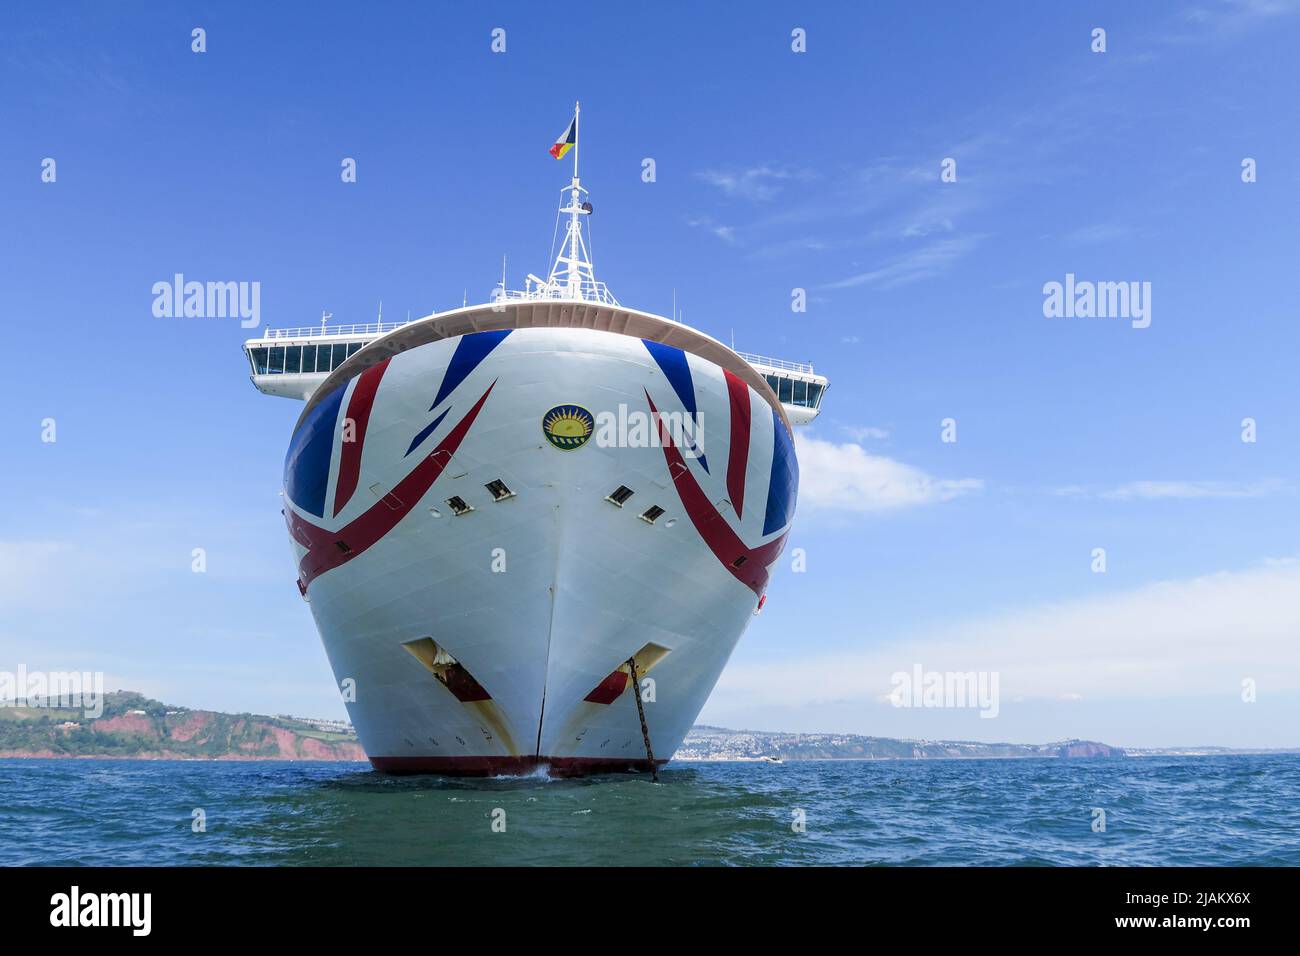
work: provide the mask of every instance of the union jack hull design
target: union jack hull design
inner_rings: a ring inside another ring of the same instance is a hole
[[[679,747],[761,599],[788,534],[797,495],[798,469],[788,427],[774,404],[734,373],[692,352],[628,334],[585,328],[514,328],[439,339],[366,365],[311,403],[292,437],[285,465],[285,514],[298,574],[336,676],[356,697],[347,705],[363,746],[380,770],[462,773],[521,772],[542,763],[558,774],[645,767],[647,761],[626,661],[636,659],[650,736],[661,761]],[[556,443],[542,431],[545,415],[558,407],[587,411],[595,423]],[[675,415],[696,425],[687,434],[667,424]],[[640,415],[649,429],[612,427]]]

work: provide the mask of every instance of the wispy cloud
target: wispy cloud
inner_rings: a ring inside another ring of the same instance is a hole
[[[1260,22],[1296,13],[1300,8],[1300,0],[1218,0],[1217,3],[1199,4],[1188,9],[1185,14],[1186,20],[1199,25],[1217,28],[1229,26],[1239,27],[1252,26]]]
[[[880,440],[887,439],[891,433],[888,430],[881,428],[869,426],[862,427],[848,426],[842,426],[841,430],[855,441],[860,442],[864,440]]]
[[[709,217],[698,217],[688,220],[688,226],[701,229],[729,243],[736,242],[735,227],[719,223]]]
[[[807,253],[817,253],[818,268],[860,269],[820,289],[889,289],[944,276],[988,237],[971,233],[973,223],[992,221],[997,206],[1018,201],[1026,186],[1047,187],[1078,177],[1078,147],[1114,132],[1117,124],[1143,122],[1142,107],[1123,98],[1099,99],[1097,87],[1083,89],[1076,83],[1023,89],[969,112],[959,124],[937,123],[904,141],[897,153],[868,156],[856,167],[810,171],[770,162],[735,168],[713,168],[695,174],[730,200],[747,200],[762,212],[752,220],[726,227],[726,238],[754,258],[797,261]],[[1205,0],[1185,9],[1166,12],[1144,45],[1129,37],[1128,44],[1144,52],[1106,57],[1108,61],[1143,70],[1153,44],[1198,41],[1265,23],[1300,10],[1300,0]],[[1071,242],[1097,244],[1141,237],[1146,230],[1121,222],[1103,222],[1075,228],[1064,237]],[[1112,69],[1092,79],[1120,91],[1133,82],[1132,70]],[[802,190],[798,202],[772,202],[800,180],[817,179],[817,188]],[[958,160],[957,182],[941,183],[939,163],[946,156]]]
[[[908,245],[933,237],[959,236],[963,219],[987,205],[988,189],[973,182],[951,189],[940,184],[938,158],[931,167],[893,157],[882,157],[858,166],[829,171],[760,166],[738,171],[709,171],[695,174],[731,198],[745,198],[762,211],[754,219],[741,223],[736,231],[748,253],[756,258],[783,259],[806,253],[850,253],[867,247],[897,243]],[[817,181],[817,188],[802,191],[798,201],[771,205],[767,202],[794,184]],[[970,155],[983,146],[972,144]]]
[[[1141,500],[1225,498],[1229,499],[1256,498],[1290,491],[1292,486],[1274,478],[1252,482],[1196,481],[1180,480],[1138,480],[1113,487],[1099,488],[1076,485],[1055,489],[1054,494],[1073,497],[1090,497],[1113,500]]]
[[[1172,14],[1152,43],[1173,46],[1229,41],[1271,23],[1280,18],[1292,15],[1300,11],[1300,0],[1203,0]],[[1149,49],[1143,57],[1149,60],[1157,55]]]
[[[1283,483],[1271,480],[1246,484],[1208,481],[1136,481],[1102,493],[1102,497],[1118,499],[1205,498],[1251,498],[1276,493],[1285,487]]]
[[[940,275],[947,271],[952,265],[975,249],[985,237],[980,234],[931,241],[922,246],[891,258],[875,268],[828,284],[825,288],[833,289],[866,286],[889,289]]]
[[[812,656],[802,653],[747,665],[732,664],[724,673],[715,696],[724,706],[799,706],[836,701],[880,701],[890,690],[889,676],[918,662],[935,671],[998,671],[1003,700],[1150,699],[1198,694],[1238,696],[1242,679],[1266,680],[1270,692],[1300,689],[1300,655],[1295,654],[1295,635],[1300,632],[1300,561],[1271,562],[1253,569],[1157,583],[1117,594],[1035,605],[906,637],[895,643],[834,655]]]
[[[800,434],[795,440],[800,466],[800,505],[812,508],[864,513],[881,512],[946,501],[981,490],[984,482],[976,479],[943,479],[934,477],[917,468],[883,456],[872,454],[856,443],[837,443]]]
[[[762,165],[738,170],[705,170],[696,174],[699,179],[720,190],[729,197],[742,199],[754,202],[766,202],[776,197],[781,191],[785,182],[792,179],[804,180],[816,177],[809,171]]]
[[[1068,241],[1081,244],[1095,244],[1120,241],[1132,238],[1138,235],[1138,230],[1128,224],[1111,222],[1113,223],[1099,223],[1079,228],[1065,236]]]
[[[0,610],[11,604],[28,603],[49,577],[62,557],[72,550],[66,543],[45,540],[27,541],[0,541]]]

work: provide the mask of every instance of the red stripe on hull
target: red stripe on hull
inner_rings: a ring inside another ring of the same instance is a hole
[[[309,550],[301,559],[299,570],[300,587],[305,588],[318,576],[362,554],[391,531],[418,503],[440,475],[466,435],[495,385],[495,381],[471,409],[430,455],[413,468],[383,499],[338,531],[329,531],[304,520],[289,508],[285,516],[293,538]]]
[[[727,477],[728,492],[737,517],[741,517],[745,488],[745,480],[749,455],[751,424],[751,412],[748,385],[728,369],[724,370],[730,405],[730,444]]]
[[[584,698],[585,701],[607,705],[612,704],[627,689],[630,675],[622,670],[616,670],[608,676]]]
[[[371,756],[370,761],[376,770],[392,774],[434,774],[477,777],[511,775],[527,775],[545,766],[552,777],[576,777],[602,773],[650,772],[650,765],[647,759],[617,758],[543,757],[533,756]],[[657,759],[656,764],[661,767],[667,763],[667,759]]]
[[[334,506],[334,515],[338,514],[352,497],[359,482],[361,457],[370,415],[379,384],[391,359],[386,359],[382,362],[368,368],[360,375],[351,397],[345,417],[345,429],[348,418],[353,422],[352,441],[342,441],[341,459]]]
[[[461,664],[457,663],[447,668],[443,675],[438,678],[458,700],[464,703],[470,703],[491,700],[491,696]]]
[[[673,443],[670,430],[659,414],[647,390],[646,395],[652,415],[659,425],[662,449],[681,502],[696,529],[715,556],[734,577],[748,587],[757,595],[761,595],[770,577],[768,568],[781,553],[788,531],[768,543],[752,549],[745,544],[718,511],[691,473],[681,453]]]

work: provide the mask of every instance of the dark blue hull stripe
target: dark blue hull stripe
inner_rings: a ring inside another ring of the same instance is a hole
[[[680,349],[649,340],[643,339],[643,343],[662,371],[673,389],[686,412],[690,415],[693,422],[697,421],[697,405],[692,376],[685,352]],[[706,458],[692,442],[692,450],[704,471],[709,472]]]
[[[440,414],[425,428],[413,439],[405,454],[408,456],[432,433],[447,415],[451,406],[449,406]]]
[[[798,487],[798,465],[790,435],[778,414],[773,409],[774,450],[763,532],[765,536],[785,527],[791,520]]]
[[[506,329],[495,331],[473,333],[462,336],[451,359],[438,392],[429,410],[433,410],[460,385],[469,374],[509,335],[512,330]]]
[[[338,387],[314,407],[292,438],[285,463],[285,486],[291,501],[300,508],[318,517],[324,517],[326,492],[329,478],[336,426],[341,405],[348,386],[344,384]]]

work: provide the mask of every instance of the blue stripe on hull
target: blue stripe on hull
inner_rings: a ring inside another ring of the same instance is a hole
[[[772,466],[763,531],[764,537],[788,525],[792,517],[798,488],[798,464],[790,435],[779,415],[773,409],[774,445]]]
[[[692,376],[685,352],[680,349],[649,340],[643,339],[643,343],[662,371],[685,409],[693,421],[697,420],[697,405]],[[705,455],[699,453],[692,441],[692,450],[697,452],[696,457],[706,474],[709,470]]]
[[[318,517],[323,517],[337,421],[347,384],[338,387],[314,407],[292,438],[285,463],[285,487],[290,500],[300,508]]]
[[[406,452],[407,457],[434,431],[447,415],[450,410],[450,406],[440,414],[413,439]]]
[[[429,410],[433,410],[463,382],[466,377],[509,335],[512,330],[504,330],[474,333],[462,336],[451,359],[438,392]]]

